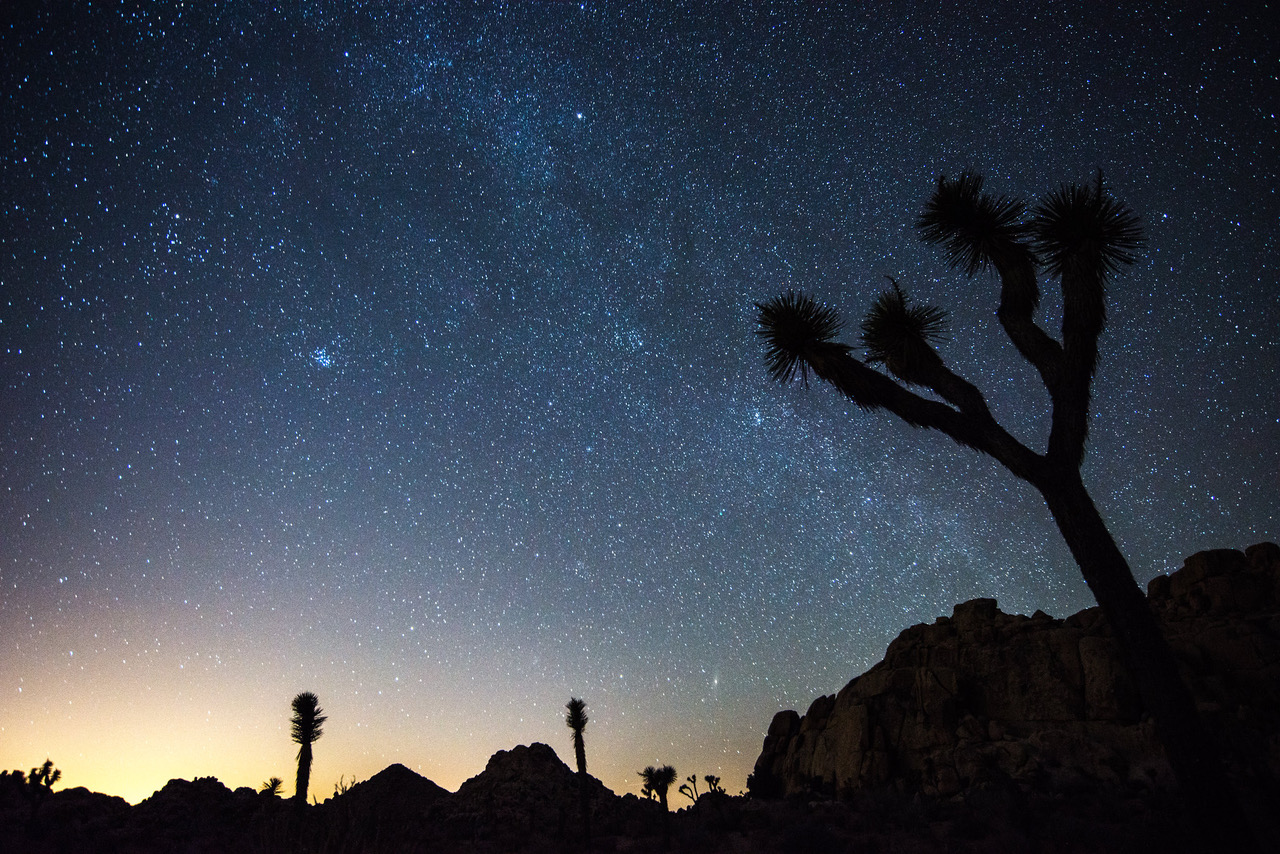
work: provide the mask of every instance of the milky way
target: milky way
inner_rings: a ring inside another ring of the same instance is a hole
[[[979,170],[993,190],[1031,200],[1097,173],[1143,218],[1147,245],[1112,284],[1085,478],[1142,584],[1194,551],[1280,538],[1280,292],[1276,280],[1280,89],[1273,14],[1242,4],[1164,14],[1159,3],[1103,14],[1001,2],[987,15],[942,4],[880,3],[864,13],[809,4],[460,4],[234,2],[186,4],[61,3],[2,14],[0,282],[0,765],[25,768],[53,757],[64,782],[141,799],[171,778],[213,774],[234,787],[292,775],[287,703],[301,689],[317,692],[330,718],[311,779],[322,798],[332,780],[401,762],[453,789],[497,750],[540,740],[571,756],[562,707],[572,694],[588,701],[588,767],[615,791],[638,790],[635,769],[659,762],[742,789],[772,715],[836,690],[879,658],[896,633],[976,596],[996,597],[1007,612],[1069,614],[1092,600],[1035,492],[983,457],[843,402],[830,388],[771,384],[755,334],[755,304],[795,287],[841,308],[854,346],[859,318],[890,277],[952,314],[943,356],[985,390],[997,415],[1034,448],[1044,447],[1046,395],[994,324],[995,281],[953,273],[912,227],[939,174]]]

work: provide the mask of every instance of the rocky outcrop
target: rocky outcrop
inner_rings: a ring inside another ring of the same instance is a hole
[[[398,763],[389,766],[369,779],[354,785],[315,808],[311,824],[324,828],[323,843],[327,850],[340,851],[392,850],[399,851],[418,850],[421,841],[432,837],[435,827],[429,816],[432,808],[451,795],[448,791],[427,778]]]
[[[482,773],[464,782],[457,792],[441,803],[432,815],[451,839],[486,841],[507,849],[536,838],[551,840],[577,839],[580,832],[579,778],[547,744],[535,743],[494,754]],[[639,833],[654,825],[660,816],[657,804],[630,796],[618,797],[594,777],[588,776],[585,781],[593,831],[597,836]]]
[[[774,716],[751,780],[751,792],[766,795],[842,795],[886,789],[948,797],[988,781],[1016,781],[1044,792],[1113,784],[1161,789],[1173,781],[1150,721],[1142,716],[1134,686],[1120,662],[1109,628],[1096,607],[1059,621],[1039,611],[1029,617],[1002,613],[993,599],[977,599],[956,606],[951,617],[908,628],[889,646],[884,660],[834,694],[816,699],[804,715],[783,711]],[[1266,542],[1242,552],[1224,549],[1194,554],[1178,572],[1152,580],[1147,594],[1208,723],[1229,750],[1237,774],[1269,781],[1280,779],[1280,547]]]

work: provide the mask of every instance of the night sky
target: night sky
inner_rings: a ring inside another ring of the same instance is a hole
[[[1198,550],[1280,539],[1279,92],[1276,9],[1236,2],[1185,12],[1160,2],[1098,13],[1033,3],[874,3],[867,12],[810,3],[243,3],[5,3],[0,44],[0,766],[25,769],[52,757],[63,782],[141,800],[173,777],[216,776],[232,787],[294,776],[289,699],[314,690],[329,716],[311,780],[314,795],[398,761],[453,790],[498,750],[542,740],[573,762],[563,706],[571,695],[586,698],[588,768],[616,792],[639,790],[636,768],[663,762],[742,790],[773,713],[833,692],[878,660],[892,637],[973,597],[996,597],[1006,612],[1069,614],[1093,602],[1037,494],[983,456],[846,403],[828,387],[782,387],[767,378],[753,304],[795,287],[842,308],[855,346],[859,318],[893,275],[915,296],[951,310],[945,358],[985,390],[998,417],[1035,449],[1044,449],[1047,396],[996,325],[994,275],[963,278],[912,224],[940,175],[976,169],[992,190],[1032,200],[1097,173],[1143,218],[1147,241],[1137,263],[1113,279],[1085,479],[1142,584]],[[1041,317],[1055,328],[1053,287]]]

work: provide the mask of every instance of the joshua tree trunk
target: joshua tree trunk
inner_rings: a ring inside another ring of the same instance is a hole
[[[309,787],[310,772],[313,759],[311,743],[306,741],[300,748],[298,758],[298,763],[295,792],[295,801],[305,805]]]
[[[1203,850],[1251,851],[1257,844],[1230,795],[1232,791],[1214,745],[1196,709],[1195,701],[1178,672],[1177,662],[1137,582],[1076,471],[1070,469],[1035,482],[1108,623],[1145,709],[1152,715],[1158,736],[1188,804],[1205,815],[1197,830],[1203,836],[1210,825],[1216,836],[1196,840]]]

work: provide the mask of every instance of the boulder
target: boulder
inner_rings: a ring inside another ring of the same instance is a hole
[[[1004,614],[993,599],[976,599],[955,606],[952,617],[906,629],[890,645],[883,660],[832,696],[817,698],[804,716],[788,710],[774,716],[752,777],[752,792],[766,795],[843,796],[880,790],[948,797],[997,780],[1056,790],[1101,784],[1161,788],[1172,785],[1172,775],[1104,619],[1095,607],[1059,621],[1039,611],[1031,617]],[[1236,772],[1280,780],[1280,576],[1280,547],[1264,542],[1245,551],[1217,550],[1193,554],[1178,572],[1151,581],[1148,597],[1210,727],[1229,749]]]

